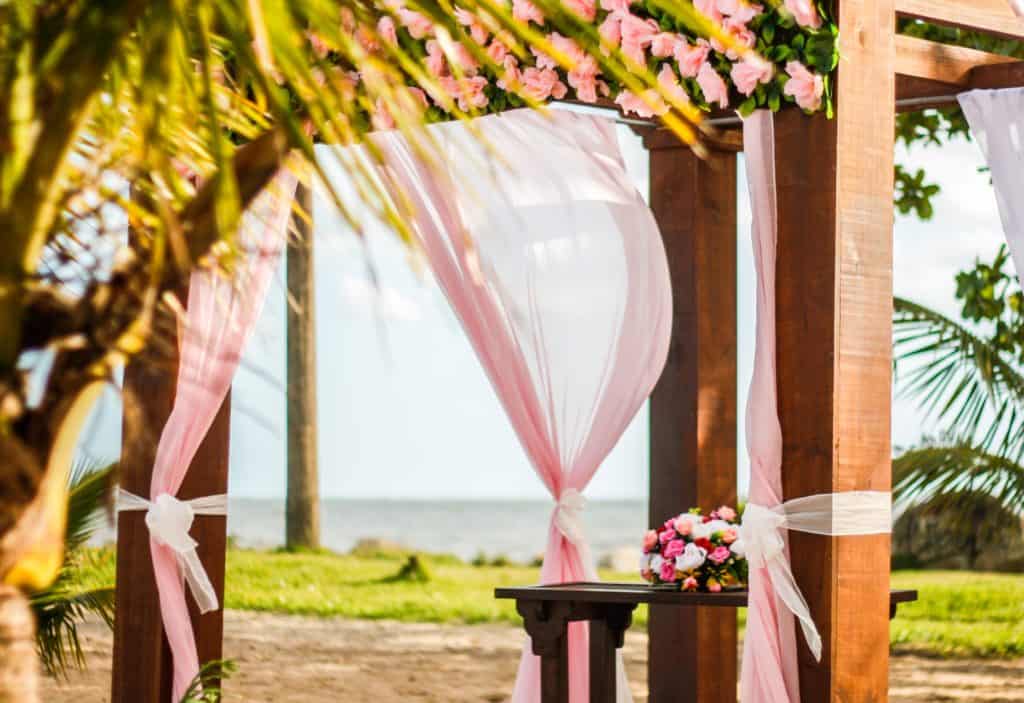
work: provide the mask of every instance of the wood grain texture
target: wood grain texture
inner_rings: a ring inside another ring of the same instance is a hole
[[[968,48],[955,46],[898,34],[895,38],[895,71],[898,76],[904,76],[958,86],[962,88],[968,87],[972,70],[979,66],[1014,63],[1018,60],[1011,57]]]
[[[924,20],[944,25],[977,30],[988,33],[1011,38],[1024,38],[1024,22],[1014,14],[1007,0],[894,0],[896,16]]]
[[[171,656],[165,640],[151,558],[148,532],[142,511],[120,513],[118,520],[116,609],[111,698],[113,703],[171,703]],[[121,486],[137,495],[148,496],[157,442],[174,401],[175,370],[140,357],[128,365],[125,372],[124,389],[125,404],[121,466]],[[227,492],[230,424],[230,395],[225,400],[206,438],[200,447],[179,493],[179,498],[188,499]],[[226,542],[226,516],[197,516],[190,534],[199,542],[198,553],[222,604],[224,589]],[[223,609],[200,616],[191,597],[187,596],[200,662],[222,659]]]
[[[787,110],[776,118],[776,160],[779,206],[777,308],[779,407],[783,433],[783,478],[786,498],[848,490],[890,490],[891,306],[892,289],[894,82],[893,0],[840,0],[838,10],[843,60],[837,75],[837,114],[834,120]],[[808,702],[876,703],[887,700],[889,588],[889,536],[863,536],[834,538],[796,533],[789,536],[795,575],[825,642],[822,663],[816,664],[800,638],[801,697]]]
[[[651,472],[649,518],[652,527],[690,507],[712,508],[736,502],[736,227],[736,154],[714,151],[703,161],[679,143],[648,142],[650,150],[650,202],[665,242],[672,279],[674,303],[673,330],[667,366],[650,400]],[[725,703],[736,700],[736,621],[734,612],[652,606],[649,623],[649,674],[651,703]]]

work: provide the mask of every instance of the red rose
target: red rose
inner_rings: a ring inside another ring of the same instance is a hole
[[[694,544],[710,552],[714,549],[709,539],[705,538],[701,538],[694,540]]]
[[[706,523],[711,522],[713,518],[709,515],[705,515],[707,516],[703,516],[703,522]]]

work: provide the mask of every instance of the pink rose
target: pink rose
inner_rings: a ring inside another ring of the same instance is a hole
[[[389,44],[394,45],[398,43],[396,28],[394,21],[390,16],[382,16],[377,24],[377,32],[382,39]]]
[[[549,68],[543,69],[532,67],[524,70],[521,75],[522,89],[522,95],[536,101],[542,101],[552,97],[559,98],[560,93],[563,97],[567,88],[560,82],[557,72]]]
[[[738,91],[744,95],[749,96],[753,93],[759,83],[766,84],[770,82],[774,73],[774,67],[769,63],[758,57],[749,54],[744,60],[733,65],[731,72],[731,77]],[[729,521],[735,519],[735,513],[732,509],[723,507],[719,509],[718,514],[720,518]],[[728,511],[731,517],[726,517],[724,511]]]
[[[662,581],[669,582],[674,581],[675,577],[675,570],[674,561],[667,560],[661,565],[660,576]]]
[[[803,27],[809,27],[817,30],[821,25],[821,18],[811,0],[785,0],[784,5],[787,10],[792,13],[798,24]]]
[[[575,65],[584,59],[585,54],[575,41],[556,32],[550,35],[549,40],[555,50],[563,55],[568,59],[570,63]],[[543,54],[538,52],[538,67],[545,67],[540,65],[540,57],[543,56],[551,63],[548,67],[555,68],[555,61]]]
[[[736,511],[733,508],[726,506],[721,506],[717,511],[720,518],[730,522],[734,521],[737,517]],[[767,68],[771,70],[770,63]],[[766,80],[761,82],[767,82]]]
[[[509,54],[505,56],[502,65],[504,70],[503,74],[496,82],[497,86],[503,90],[514,92],[518,92],[521,88],[521,74],[518,67],[518,62],[515,56]]]
[[[543,52],[531,46],[531,51],[534,55],[536,60],[536,67],[539,69],[552,69],[556,68],[558,64],[554,59]]]
[[[459,43],[455,43],[452,47],[452,63],[460,68],[462,72],[470,76],[476,75],[479,68],[479,64],[467,47],[463,44]]]
[[[753,48],[756,43],[756,37],[752,31],[742,24],[729,19],[723,23],[723,27],[728,33],[732,41],[728,47],[714,37],[710,42],[713,49],[718,52],[726,55],[729,59],[734,61],[738,59],[741,52],[737,50],[740,47],[748,49]]]
[[[732,528],[728,528],[722,531],[721,540],[727,545],[734,543],[738,538],[738,533],[736,529]]]
[[[763,12],[763,7],[760,5],[739,0],[737,3],[738,6],[736,10],[730,13],[731,19],[741,22],[745,24],[749,22],[755,17],[759,15]]]
[[[429,102],[426,93],[421,88],[415,87],[408,87],[407,90],[414,102],[419,104],[423,108],[429,107]]]
[[[702,14],[709,19],[716,23],[721,23],[722,19],[722,16],[717,7],[716,0],[693,0],[694,7]]]
[[[594,21],[596,14],[596,4],[595,0],[564,0],[563,4],[568,10],[584,20],[590,22]]]
[[[670,65],[666,63],[662,67],[657,77],[659,85],[664,93],[668,96],[673,103],[680,104],[689,103],[689,98],[679,81],[675,72]],[[692,530],[692,525],[687,521],[684,526],[688,530]],[[677,519],[676,524],[677,532],[680,525]],[[689,532],[685,533],[680,532],[680,534],[689,534]]]
[[[659,32],[659,26],[654,20],[650,19],[645,20],[631,14],[628,14],[622,17],[621,24],[621,34],[623,44],[634,44],[640,47],[645,48],[650,45],[654,38]]]
[[[630,7],[633,3],[633,0],[601,0],[600,3],[602,9],[613,13],[618,12],[623,13],[627,13]]]
[[[441,85],[457,102],[460,109],[464,111],[468,111],[485,107],[489,102],[487,96],[483,91],[488,82],[486,78],[479,76],[458,79],[451,77],[442,77],[437,80]]]
[[[658,543],[658,536],[656,530],[650,530],[645,533],[643,540],[643,550],[647,552],[651,551]]]
[[[400,23],[409,31],[409,34],[415,39],[422,39],[433,33],[434,25],[432,21],[423,15],[417,12],[403,8],[397,11]]]
[[[730,550],[726,547],[722,546],[718,546],[708,555],[708,559],[717,564],[721,564],[730,558]]]
[[[692,522],[689,518],[681,517],[675,521],[675,528],[678,533],[683,536],[687,536],[691,534],[693,527]],[[659,78],[660,80],[660,73]]]
[[[789,61],[786,66],[786,71],[790,78],[784,88],[784,93],[794,98],[799,106],[805,110],[814,112],[820,108],[823,91],[823,80],[821,76],[810,72],[803,64],[797,61]]]
[[[467,27],[470,35],[474,42],[481,45],[485,44],[489,36],[487,30],[477,18],[477,17],[470,12],[462,8],[456,8],[455,12],[456,18],[460,24]]]
[[[665,547],[663,551],[663,557],[666,559],[674,559],[682,554],[686,545],[682,540],[674,539],[669,542]]]
[[[682,77],[696,78],[700,69],[705,63],[710,52],[710,45],[705,39],[699,39],[696,44],[691,45],[684,40],[678,42],[673,53],[679,67]]]
[[[509,51],[505,44],[495,39],[486,47],[486,53],[491,60],[498,64],[502,64]]]
[[[686,591],[694,591],[698,589],[699,584],[696,578],[691,576],[686,578],[683,582],[682,589]]]
[[[539,25],[545,25],[545,18],[541,11],[529,0],[513,0],[513,8],[512,12],[514,19],[523,22],[527,22],[532,21]]]
[[[703,93],[705,99],[709,104],[718,103],[719,107],[724,109],[728,107],[728,89],[726,83],[718,73],[713,69],[709,63],[705,62],[701,67],[696,78],[697,82]]]
[[[721,592],[722,588],[721,584],[717,580],[713,579],[709,579],[707,583],[707,587],[710,592],[716,593]]]
[[[395,129],[396,124],[394,119],[381,97],[376,99],[374,112],[371,116],[371,123],[374,129],[383,131]]]
[[[650,47],[652,55],[659,58],[666,58],[673,55],[677,44],[681,38],[677,35],[667,32],[661,32],[652,39]]]
[[[585,103],[596,103],[598,98],[598,93],[599,83],[596,72],[574,70],[568,73],[568,81],[570,86],[576,91],[576,95],[578,99]]]

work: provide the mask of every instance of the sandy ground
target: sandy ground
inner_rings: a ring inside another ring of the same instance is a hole
[[[515,674],[523,634],[518,629],[504,625],[459,626],[308,618],[229,611],[226,617],[225,656],[236,661],[239,670],[225,686],[226,701],[297,703],[404,701],[440,703],[497,702],[507,699]],[[939,660],[898,655],[891,659],[890,693],[892,703],[1024,703],[1024,661]],[[82,633],[89,664],[87,672],[73,674],[69,682],[46,684],[43,699],[47,703],[97,703],[109,701],[111,636],[101,624],[87,623]],[[645,701],[646,636],[640,630],[628,633],[624,656],[638,703]]]

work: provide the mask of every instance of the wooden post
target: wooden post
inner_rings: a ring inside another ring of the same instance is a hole
[[[779,407],[782,427],[784,490],[787,498],[837,491],[890,489],[891,475],[890,432],[894,118],[894,45],[893,0],[841,0],[838,5],[842,57],[837,77],[837,113],[834,120],[790,110],[776,117],[776,160],[779,214],[777,281],[777,307]],[[888,536],[827,537],[793,533],[790,538],[793,570],[823,637],[823,662],[815,663],[799,635],[801,692],[803,701],[875,703],[887,700],[890,544]]]
[[[299,211],[293,217],[294,232],[288,241],[286,270],[289,298],[287,309],[287,447],[286,547],[316,549],[320,544],[317,424],[314,245],[312,188],[300,182],[295,193]]]
[[[116,609],[112,674],[112,703],[171,703],[171,665],[170,652],[164,636],[149,546],[149,534],[142,511],[129,511],[118,516]],[[141,358],[129,364],[125,370],[123,435],[120,471],[121,487],[137,495],[148,497],[157,442],[173,403],[176,373],[168,365]],[[230,400],[227,396],[207,436],[196,455],[179,493],[179,498],[188,499],[227,492],[230,418]],[[226,516],[196,516],[190,535],[199,542],[198,554],[223,605],[226,541]],[[187,595],[200,663],[222,659],[223,609],[200,617],[191,596]]]
[[[709,509],[736,502],[736,238],[736,154],[730,151],[712,151],[707,161],[696,157],[689,148],[662,132],[651,133],[644,140],[650,152],[650,201],[666,246],[673,284],[674,313],[672,337],[667,366],[650,400],[650,525],[655,526],[690,506]],[[737,660],[737,628],[735,610],[651,606],[649,625],[649,682],[651,703],[725,703],[736,700]]]

